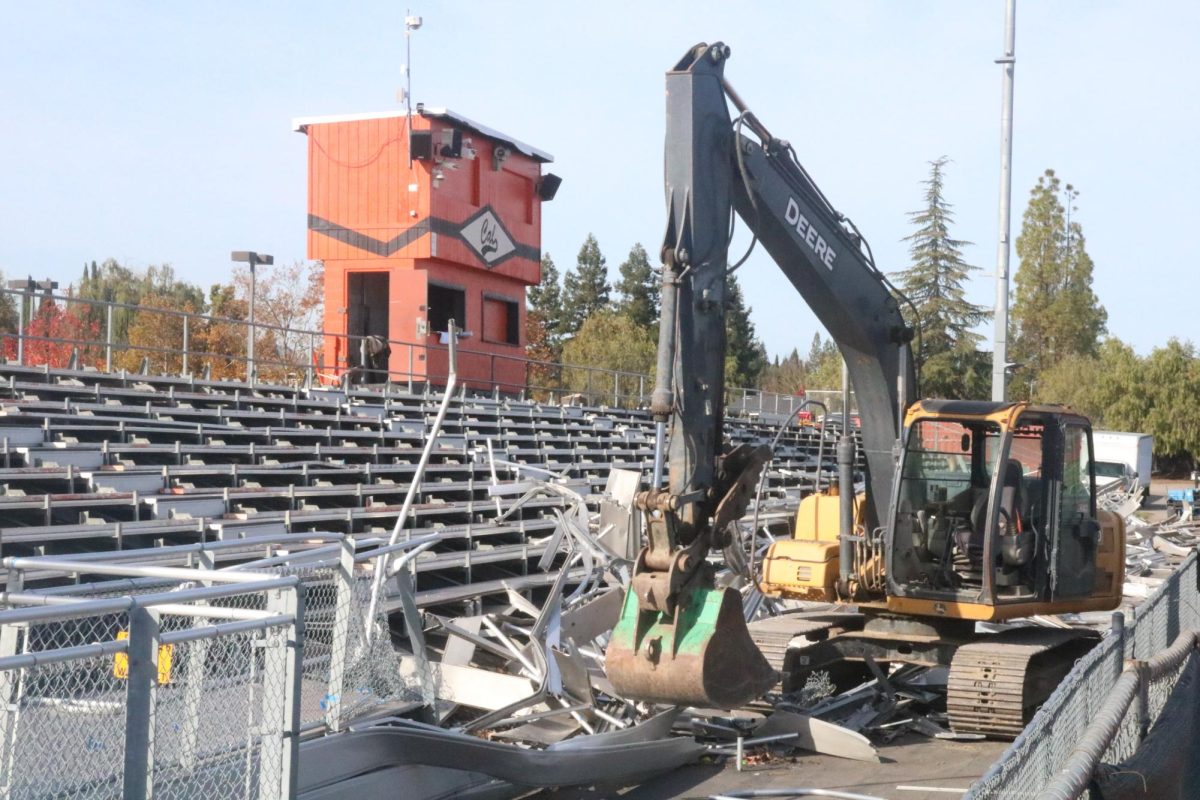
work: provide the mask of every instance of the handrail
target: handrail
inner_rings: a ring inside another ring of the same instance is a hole
[[[19,330],[0,334],[17,340],[17,363],[25,364],[24,346],[27,342],[67,346],[77,351],[101,352],[105,370],[112,372],[113,351],[180,358],[179,372],[189,374],[192,359],[222,359],[231,364],[250,365],[248,352],[217,352],[192,346],[191,322],[251,328],[249,320],[160,307],[133,304],[47,292],[0,288],[0,294],[38,303],[48,300],[66,305],[77,304],[105,310],[107,317],[116,309],[183,319],[183,347],[115,341],[113,327],[110,323],[97,339],[35,334],[28,329],[32,319],[25,319],[25,302],[20,302]],[[564,380],[571,376],[586,375],[586,388],[577,390],[594,402],[611,398],[615,404],[645,405],[653,377],[647,373],[529,358],[521,350],[512,354],[458,346],[458,353],[465,358],[480,357],[489,359],[491,388],[509,392],[571,393],[576,391]],[[323,377],[339,380],[343,365],[315,365],[312,358],[330,338],[346,342],[347,355],[368,336],[291,327],[255,320],[252,329],[279,333],[281,340],[308,340],[307,346],[299,345],[295,359],[255,355],[255,373],[284,370],[303,373],[311,385]],[[727,407],[749,413],[790,414],[804,397],[752,388],[726,387]],[[417,354],[445,353],[449,348],[436,342],[387,339],[388,346],[409,353],[409,369],[374,370],[392,382],[423,382],[431,385],[443,383],[447,376],[416,371]],[[497,374],[497,364],[523,364],[526,377],[515,383]],[[538,373],[551,376],[547,380],[555,385],[539,385]],[[837,389],[809,391],[815,396],[827,392],[836,399]],[[482,380],[474,377],[470,382],[478,387]],[[256,376],[248,376],[249,382],[256,382]]]
[[[1063,767],[1039,795],[1039,800],[1074,800],[1086,791],[1105,752],[1119,730],[1134,703],[1142,696],[1147,685],[1178,668],[1200,643],[1200,632],[1188,630],[1180,633],[1170,647],[1146,661],[1128,660],[1123,672],[1070,754]],[[1141,709],[1138,716],[1143,716],[1147,710]]]

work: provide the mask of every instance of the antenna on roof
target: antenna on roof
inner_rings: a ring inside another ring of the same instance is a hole
[[[421,28],[423,23],[422,17],[409,14],[411,9],[406,9],[405,23],[406,59],[403,69],[406,80],[406,87],[401,90],[406,108],[406,127],[410,133],[412,130],[411,73],[411,36],[412,32]],[[409,166],[412,167],[412,156],[410,147],[409,158]]]

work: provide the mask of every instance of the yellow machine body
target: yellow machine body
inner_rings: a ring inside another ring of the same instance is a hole
[[[836,600],[836,584],[839,573],[839,526],[840,499],[837,489],[828,492],[809,495],[802,500],[797,512],[793,538],[776,541],[769,548],[764,560],[761,587],[764,592],[773,596],[814,601],[832,602]],[[854,509],[856,524],[860,522],[865,505],[865,494],[860,494],[855,498]]]

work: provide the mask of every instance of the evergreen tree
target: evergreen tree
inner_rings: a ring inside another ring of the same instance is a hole
[[[562,333],[563,315],[563,299],[558,270],[550,254],[546,253],[541,258],[541,279],[539,284],[528,287],[527,296],[530,306],[539,312],[539,325],[543,328],[547,344],[554,345]]]
[[[1064,188],[1053,170],[1048,169],[1033,188],[1016,246],[1020,263],[1014,279],[1013,332],[1012,359],[1025,364],[1025,372],[1036,381],[1041,372],[1070,355],[1096,355],[1100,336],[1106,332],[1107,313],[1092,290],[1093,262],[1087,253],[1081,225],[1068,217],[1078,193],[1069,183]],[[1060,200],[1060,193],[1066,190],[1067,208]]]
[[[726,307],[725,325],[726,331],[726,369],[725,382],[728,387],[757,387],[767,364],[766,349],[756,335],[755,328],[750,318],[751,309],[745,305],[743,294],[735,274],[728,278],[725,303]]]
[[[798,350],[794,348],[789,355],[782,359],[777,355],[772,363],[766,367],[762,381],[762,388],[766,391],[784,394],[793,395],[807,388],[807,371],[804,361],[800,356]]]
[[[565,274],[563,292],[563,314],[561,332],[564,336],[573,336],[591,314],[607,307],[611,288],[608,282],[606,261],[594,236],[589,233],[578,254],[576,267]]]
[[[1134,388],[1147,407],[1144,425],[1138,429],[1154,435],[1154,450],[1156,458],[1169,460],[1176,469],[1190,470],[1195,468],[1197,458],[1200,454],[1200,427],[1194,423],[1200,416],[1200,362],[1193,344],[1172,338],[1165,347],[1156,348],[1143,362],[1140,383]]]
[[[918,367],[921,371],[921,390],[925,396],[958,398],[971,397],[986,392],[988,365],[976,350],[983,337],[971,330],[990,316],[985,308],[971,303],[965,298],[964,285],[970,272],[978,270],[963,259],[962,248],[972,243],[953,238],[949,232],[953,219],[952,205],[944,199],[944,169],[949,160],[944,156],[930,163],[930,176],[925,182],[924,207],[908,214],[917,231],[904,238],[910,243],[911,266],[898,273],[900,288],[917,308],[920,349]]]
[[[615,287],[621,296],[619,310],[628,316],[637,325],[651,327],[657,324],[659,316],[659,288],[656,284],[654,272],[645,249],[640,243],[636,243],[631,249],[627,258],[620,266],[620,280]]]
[[[842,382],[842,357],[835,343],[830,339],[823,339],[818,332],[814,337],[805,366],[810,384],[807,388],[823,390],[837,390],[841,388]]]
[[[613,396],[615,390],[623,402],[636,402],[641,391],[649,391],[653,383],[657,344],[655,331],[635,324],[629,317],[609,309],[601,309],[586,320],[574,337],[562,347],[562,359],[564,364],[590,367],[632,373],[618,378],[614,388],[612,376],[589,374],[587,370],[563,368],[562,384],[568,391],[586,393],[592,402],[605,402]],[[651,375],[650,381],[640,380],[639,374]]]

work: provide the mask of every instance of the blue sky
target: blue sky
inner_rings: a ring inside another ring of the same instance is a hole
[[[884,270],[906,265],[907,212],[918,208],[928,160],[948,155],[947,191],[970,262],[983,268],[968,288],[973,301],[993,304],[997,232],[1000,92],[1003,0],[942,0],[811,2],[412,2],[426,24],[413,38],[414,99],[450,108],[553,153],[564,185],[544,214],[543,248],[568,267],[588,231],[596,234],[613,272],[635,240],[656,253],[664,224],[661,176],[664,71],[694,42],[722,39],[733,48],[726,75],[770,129],[793,143],[803,163],[835,205],[859,224]],[[6,43],[0,50],[0,268],[8,275],[76,280],[84,261],[112,257],[135,266],[170,262],[182,277],[206,285],[229,276],[231,249],[255,249],[287,262],[305,257],[305,137],[290,130],[292,117],[394,109],[404,61],[403,3],[209,2],[19,3],[5,8]],[[1014,240],[1030,187],[1047,166],[1080,190],[1078,215],[1096,266],[1095,289],[1109,312],[1109,330],[1144,353],[1173,336],[1196,338],[1187,321],[1197,254],[1200,117],[1200,5],[1190,2],[1018,0],[1014,172]],[[760,334],[773,355],[807,347],[819,324],[761,250],[739,273]]]

